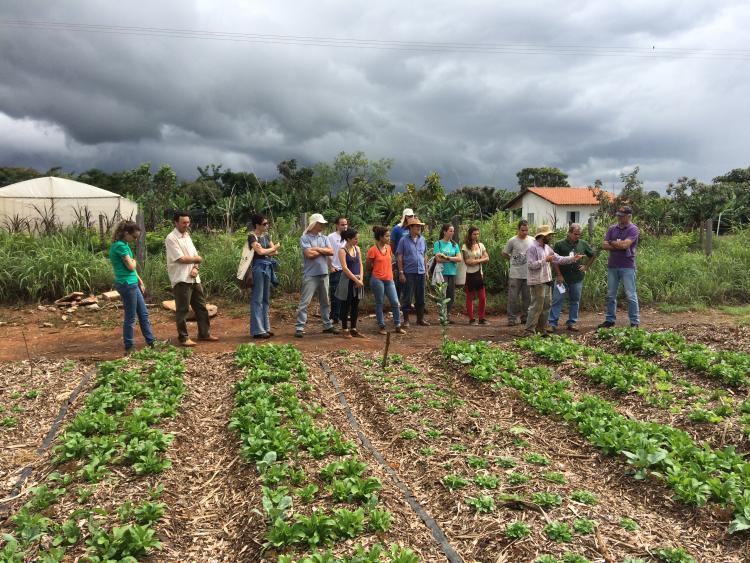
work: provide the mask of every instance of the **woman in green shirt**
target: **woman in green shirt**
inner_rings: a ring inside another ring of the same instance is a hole
[[[141,331],[148,345],[153,348],[155,340],[144,299],[145,286],[136,269],[137,264],[129,245],[139,237],[141,230],[135,222],[125,220],[120,222],[116,227],[113,237],[113,242],[109,251],[109,256],[115,275],[115,286],[122,299],[124,312],[123,335],[125,353],[129,354],[134,346],[134,330],[135,320],[137,315]]]
[[[450,317],[455,298],[455,280],[457,272],[457,264],[463,261],[458,244],[453,241],[454,229],[453,225],[449,224],[444,224],[441,229],[440,234],[440,238],[434,244],[434,251],[436,262],[443,264],[442,276],[447,284],[446,298],[451,299],[447,305],[449,319],[447,324],[454,324]]]

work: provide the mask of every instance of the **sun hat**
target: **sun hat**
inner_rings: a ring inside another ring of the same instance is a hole
[[[305,229],[305,233],[309,232],[310,229],[317,223],[325,224],[328,222],[324,218],[322,214],[318,213],[315,213],[310,216],[307,228]]]
[[[407,215],[413,217],[415,214],[412,208],[405,208],[402,213],[400,224],[403,224],[406,219]]]
[[[616,214],[618,216],[632,215],[633,212],[631,207],[629,206],[620,206],[617,211]]]
[[[555,232],[551,229],[550,225],[544,224],[539,226],[539,228],[536,234],[535,233],[535,238],[538,238],[540,236],[545,236],[553,233]]]
[[[407,228],[408,228],[415,225],[424,226],[424,223],[423,223],[415,216],[410,218],[407,221]]]

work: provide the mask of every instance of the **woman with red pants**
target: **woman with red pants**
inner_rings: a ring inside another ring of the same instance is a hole
[[[466,265],[466,277],[464,289],[466,294],[466,306],[470,326],[476,323],[473,304],[474,298],[478,297],[478,310],[479,324],[483,325],[488,323],[485,317],[486,293],[484,285],[482,265],[490,260],[485,246],[479,240],[480,234],[479,227],[470,227],[467,233],[464,245],[462,247],[463,258]]]

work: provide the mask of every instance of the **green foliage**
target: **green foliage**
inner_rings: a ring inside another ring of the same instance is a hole
[[[573,524],[573,529],[577,534],[584,535],[588,535],[594,532],[595,528],[597,524],[594,520],[586,519],[576,519]]]
[[[528,536],[531,532],[529,526],[525,523],[521,521],[517,521],[507,525],[504,532],[506,537],[512,540],[521,539]]]
[[[572,533],[570,528],[565,522],[551,522],[544,527],[544,534],[551,540],[557,542],[568,542],[572,541]]]
[[[532,495],[532,502],[533,502],[542,508],[548,508],[562,505],[562,497],[556,494],[547,492],[539,492]]]
[[[443,477],[442,482],[445,487],[450,491],[462,488],[466,486],[468,482],[465,478],[458,475],[452,474],[448,474]]]
[[[590,505],[594,505],[598,504],[598,500],[595,494],[588,491],[573,491],[570,495],[570,499],[583,504]]]
[[[478,513],[487,513],[491,512],[495,510],[495,503],[493,497],[488,495],[481,495],[475,498],[471,497],[467,497],[465,501],[472,509],[474,511]]]
[[[663,548],[653,551],[658,560],[667,563],[695,563],[695,559],[691,556],[682,548]]]
[[[637,531],[640,527],[636,521],[630,518],[625,517],[621,519],[619,523],[620,527],[627,531]]]

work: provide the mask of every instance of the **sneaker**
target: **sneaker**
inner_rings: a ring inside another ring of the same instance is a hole
[[[554,325],[549,325],[549,326],[545,328],[544,332],[548,333],[549,334],[553,334],[557,332],[557,327]]]
[[[253,335],[253,338],[256,339],[268,339],[271,337],[270,334],[266,333],[262,333],[262,334]]]
[[[397,326],[394,330],[394,333],[399,334],[406,334],[406,332],[401,326]]]
[[[485,319],[483,318],[479,320],[479,325],[487,325],[490,323]]]
[[[632,328],[639,328],[639,324],[637,324],[631,323],[630,326]]]
[[[135,348],[133,347],[129,347],[124,349],[124,356],[130,356],[135,350]]]
[[[382,335],[386,335],[387,333],[386,329],[384,325],[382,325],[378,327],[378,334]],[[397,327],[396,332],[398,332],[398,328]]]
[[[269,331],[266,332],[266,335],[267,333],[269,337],[271,337],[275,336],[274,332],[273,332],[269,330]]]
[[[322,333],[334,334],[338,334],[341,332],[340,329],[335,326],[332,325],[331,327],[323,329]]]
[[[477,321],[474,319],[470,319],[469,321],[469,325],[475,325]]]
[[[615,323],[611,321],[604,321],[597,326],[597,328],[610,328],[615,326]]]
[[[303,338],[305,333],[304,332],[303,330],[296,330],[294,336],[297,338]]]
[[[580,332],[580,328],[579,330],[575,325],[571,324],[570,324],[568,325],[567,326],[567,330],[571,332]]]
[[[356,330],[358,329],[352,329],[349,331],[351,336],[357,338],[365,338],[364,335],[363,335]]]

